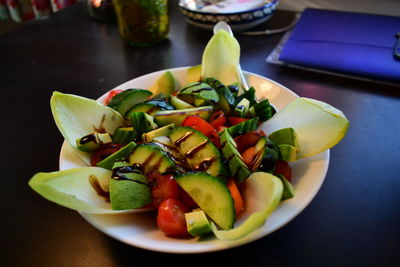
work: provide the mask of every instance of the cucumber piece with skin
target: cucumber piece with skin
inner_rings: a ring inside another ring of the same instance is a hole
[[[131,142],[117,151],[112,154],[106,158],[97,163],[96,166],[111,170],[115,163],[116,162],[121,161],[126,159],[136,146],[136,144],[135,142]]]
[[[153,117],[143,112],[133,112],[129,114],[130,116],[130,120],[135,133],[135,139],[139,139],[142,135],[142,134],[153,130],[157,128],[158,127],[156,123],[154,123],[154,121]]]
[[[181,155],[185,157],[190,167],[194,171],[202,171],[206,172],[211,175],[216,176],[225,174],[225,171],[222,160],[222,155],[216,147],[205,135],[198,131],[190,127],[179,127],[172,130],[171,131],[169,136],[172,142],[179,151]]]
[[[95,132],[90,134],[89,134],[77,139],[76,142],[76,147],[80,150],[86,152],[93,152],[99,148],[103,144],[110,143],[113,141],[108,133],[99,133]]]
[[[256,117],[243,122],[242,122],[228,128],[229,133],[233,138],[240,135],[256,130],[258,125],[258,117]]]
[[[141,89],[128,89],[114,96],[110,101],[108,105],[110,107],[117,111],[123,116],[125,117],[128,110],[130,110],[135,104],[143,102],[149,98],[153,94],[150,91]]]
[[[218,102],[219,100],[219,96],[215,90],[214,88],[213,88],[209,85],[205,83],[197,82],[193,82],[195,83],[190,83],[183,88],[179,91],[177,96],[181,99],[187,102],[196,106],[199,106],[204,105],[210,103],[214,104]]]
[[[112,137],[112,142],[116,144],[126,144],[134,140],[135,136],[135,131],[134,133],[133,127],[120,127],[116,129],[113,136]]]
[[[184,119],[188,116],[196,115],[206,120],[209,118],[213,110],[213,106],[202,106],[204,107],[190,108],[191,109],[172,110],[160,111],[154,114],[154,118],[156,123],[161,126],[163,126],[174,123],[177,126],[181,126]]]
[[[236,219],[234,204],[234,201],[229,190],[224,182],[220,179],[203,172],[195,172],[191,173],[176,176],[175,179],[178,184],[196,203],[211,219],[213,221],[224,230],[228,230],[232,228]]]
[[[233,139],[230,135],[227,129],[224,129],[220,135],[221,147],[223,154],[227,161],[228,166],[230,171],[230,175],[236,179],[240,183],[244,181],[251,173],[251,172],[247,166],[244,162],[241,155],[237,149],[237,145]]]
[[[229,88],[224,85],[219,81],[213,78],[207,78],[203,81],[208,84],[216,90],[218,94],[220,99],[216,105],[215,106],[215,110],[221,110],[226,114],[230,114],[233,108],[235,101],[234,95],[233,94],[229,89]]]
[[[194,106],[178,98],[177,96],[171,95],[170,97],[170,101],[171,105],[175,107],[175,109],[183,109],[194,108]]]
[[[273,116],[276,112],[275,108],[271,105],[267,99],[265,99],[260,102],[255,104],[249,109],[249,113],[253,115],[255,117],[259,117],[261,122],[267,121],[269,119]]]
[[[142,112],[152,115],[157,112],[161,110],[163,110],[158,106],[150,103],[144,102],[145,103],[141,103],[137,104],[130,109],[127,113],[127,117],[129,118],[131,112]]]
[[[172,173],[176,171],[176,165],[173,160],[169,157],[167,153],[162,150],[159,146],[149,143],[151,144],[143,144],[137,145],[130,155],[128,161],[132,164],[140,164],[146,176],[151,172],[158,172],[162,174],[165,173]]]
[[[248,112],[250,104],[250,101],[245,98],[243,98],[237,105],[235,108],[235,115],[237,115],[242,118],[245,118]]]

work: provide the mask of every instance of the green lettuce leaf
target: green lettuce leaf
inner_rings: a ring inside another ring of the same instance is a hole
[[[50,102],[52,114],[58,128],[65,139],[69,144],[79,155],[84,162],[89,165],[90,161],[90,154],[77,149],[76,144],[76,139],[84,136],[95,131],[100,132],[105,132],[112,134],[117,127],[125,125],[125,122],[122,116],[117,112],[110,108],[99,103],[94,100],[70,94],[65,94],[58,92],[54,92],[51,98]]]

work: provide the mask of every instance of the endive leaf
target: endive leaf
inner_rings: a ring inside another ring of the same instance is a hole
[[[212,229],[217,238],[223,240],[233,240],[238,239],[250,233],[263,225],[269,216],[279,204],[282,197],[283,189],[283,184],[279,178],[269,173],[261,172],[255,172],[249,176],[245,183],[245,188],[241,195],[244,197],[244,203],[246,203],[245,213],[240,216],[247,218],[240,225],[230,230],[218,230],[213,222],[212,224]]]
[[[211,77],[216,79],[226,85],[236,83],[240,83],[239,65],[240,53],[240,46],[236,39],[224,30],[219,30],[209,41],[203,53],[202,60],[202,78],[207,78]]]
[[[99,103],[94,100],[70,94],[65,94],[58,92],[54,92],[51,98],[50,102],[52,114],[58,128],[65,139],[69,144],[79,155],[84,162],[89,165],[90,161],[90,154],[77,149],[76,144],[76,139],[84,136],[95,131],[100,132],[105,132],[112,134],[117,127],[125,125],[125,122],[122,116],[117,112],[110,108]]]
[[[276,114],[264,124],[262,128],[265,133],[269,134],[277,130],[291,127],[296,131],[298,138],[299,146],[299,150],[297,154],[298,159],[312,156],[331,148],[337,144],[346,134],[349,126],[349,121],[341,111],[326,103],[317,100],[306,98],[298,98],[290,103]]]
[[[111,210],[111,206],[106,200],[106,199],[98,194],[92,185],[90,181],[98,184],[104,192],[108,192],[109,182],[111,175],[111,171],[97,167],[83,167],[79,168],[75,168],[62,171],[51,172],[47,173],[43,172],[35,174],[29,182],[30,187],[42,196],[47,199],[65,207],[79,211],[91,213],[114,213],[116,212]]]

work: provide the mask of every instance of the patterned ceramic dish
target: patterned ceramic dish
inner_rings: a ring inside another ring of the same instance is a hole
[[[262,6],[253,9],[245,10],[239,12],[215,13],[205,12],[198,8],[197,9],[199,0],[180,0],[179,5],[181,11],[188,23],[198,27],[211,30],[215,24],[219,21],[224,21],[228,23],[234,31],[243,31],[249,29],[258,25],[264,22],[270,18],[274,12],[280,0],[266,0]],[[206,1],[199,1],[202,2],[208,2]]]

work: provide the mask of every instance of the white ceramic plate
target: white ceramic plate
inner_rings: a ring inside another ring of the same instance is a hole
[[[295,179],[294,186],[296,194],[294,198],[282,202],[269,218],[264,226],[241,239],[229,242],[218,240],[213,237],[206,238],[178,239],[166,237],[157,227],[155,213],[151,212],[136,214],[102,215],[98,215],[81,213],[84,219],[104,233],[127,244],[149,250],[173,253],[198,253],[221,250],[245,244],[266,236],[289,222],[309,204],[320,188],[326,175],[329,163],[329,150],[315,156],[300,160],[292,164]],[[256,88],[257,96],[261,98],[268,98],[273,105],[279,110],[299,96],[285,87],[269,79],[252,73],[244,72],[250,85]],[[60,170],[83,166],[84,164],[68,145],[64,142],[60,155]],[[113,89],[148,88],[165,70],[146,75],[133,79]],[[178,82],[178,87],[186,83],[186,67],[170,69]],[[103,103],[106,94],[97,100]]]

